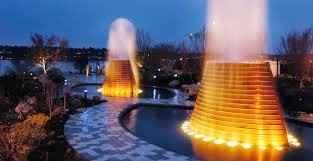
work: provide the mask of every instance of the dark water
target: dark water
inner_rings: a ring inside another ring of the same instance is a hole
[[[138,97],[142,98],[146,98],[161,99],[167,99],[171,98],[175,96],[175,93],[167,89],[162,88],[148,87],[142,87],[144,88],[140,88],[144,91],[138,95],[140,96]]]
[[[182,122],[186,120],[191,112],[190,110],[185,110],[176,108],[164,107],[140,106],[130,112],[122,119],[122,123],[129,131],[133,133],[137,136],[151,143],[172,151],[185,155],[197,158],[195,154],[195,151],[191,140],[182,133],[180,129]],[[275,161],[279,160],[284,161],[313,161],[313,128],[305,125],[288,122],[288,131],[295,135],[302,143],[302,147],[297,149],[293,149],[288,151],[284,154],[282,154],[282,159],[266,159],[264,160]],[[235,159],[235,161],[240,160],[247,160],[245,159]],[[257,159],[246,159],[252,161]],[[225,154],[221,154],[226,156],[226,151]],[[213,158],[212,161],[216,161]],[[226,159],[220,159],[226,161]]]
[[[144,91],[138,95],[140,96],[138,97],[142,98],[146,98],[161,99],[167,99],[171,98],[175,96],[175,93],[167,89],[162,88],[148,87],[142,87],[144,88],[140,88]],[[87,89],[89,94],[101,96],[101,94],[97,92],[97,89],[102,87],[99,85],[83,85],[81,86],[75,87],[72,92],[83,93],[85,89]]]

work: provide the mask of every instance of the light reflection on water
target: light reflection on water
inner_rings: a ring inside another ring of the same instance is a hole
[[[205,143],[195,140],[191,140],[188,136],[184,135],[180,128],[181,124],[189,117],[190,110],[185,110],[174,108],[151,106],[139,106],[138,108],[133,110],[123,118],[122,122],[127,129],[135,135],[142,139],[166,149],[184,155],[200,159],[206,161],[313,161],[313,127],[288,122],[288,131],[295,136],[301,141],[302,147],[298,149],[289,149],[286,151],[280,151],[268,149],[264,151],[260,150],[248,150],[237,147],[233,148],[226,147],[226,145],[216,145],[212,143]]]
[[[167,99],[171,98],[175,96],[175,93],[167,89],[162,88],[148,87],[143,87],[140,89],[144,90],[137,96],[140,98],[144,98],[160,99]],[[76,87],[72,90],[74,93],[78,93],[82,94],[84,90],[88,90],[88,95],[97,96],[101,97],[102,96],[98,91],[97,93],[97,89],[101,88],[101,85],[83,85],[81,86]]]
[[[193,138],[192,143],[194,153],[200,160],[207,161],[282,161],[285,152],[283,151],[271,150],[272,149],[266,150],[261,150],[253,149],[249,150],[236,147],[232,148],[228,147],[224,145],[216,145],[204,142],[194,139]]]

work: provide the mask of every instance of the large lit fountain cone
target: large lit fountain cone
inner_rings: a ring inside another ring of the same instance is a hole
[[[108,65],[106,69],[106,76],[104,84],[102,88],[102,92],[104,96],[117,97],[135,97],[139,93],[139,89],[138,88],[135,80],[134,73],[132,70],[130,61],[128,60],[111,60]]]
[[[205,66],[202,81],[196,102],[194,110],[189,121],[185,122],[182,126],[184,132],[204,142],[212,141],[215,144],[224,144],[230,147],[240,146],[244,149],[256,148],[263,149],[269,148],[274,149],[281,150],[289,145],[288,142],[286,130],[278,97],[274,86],[272,74],[268,63],[220,63],[208,62]],[[293,143],[299,144],[293,137],[292,139]]]

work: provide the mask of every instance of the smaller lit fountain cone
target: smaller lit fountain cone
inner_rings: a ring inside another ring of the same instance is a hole
[[[135,81],[134,74],[133,70],[132,72],[131,64],[129,60],[110,60],[110,61],[107,68],[106,69],[106,76],[103,87],[102,88],[102,93],[104,96],[117,97],[136,97],[139,92],[138,93],[139,90]]]
[[[200,139],[205,142],[211,141],[216,144],[225,144],[231,147],[240,146],[245,149],[256,147],[261,149],[265,149],[270,147],[274,149],[281,150],[289,145],[284,121],[281,110],[281,106],[278,99],[274,85],[272,74],[268,63],[216,63],[210,62],[206,64],[200,88],[194,110],[189,121],[185,122],[182,126],[183,131],[195,138]]]

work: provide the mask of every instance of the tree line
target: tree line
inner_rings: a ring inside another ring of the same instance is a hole
[[[289,67],[287,72],[294,78],[299,81],[302,82],[305,78],[306,77],[312,77],[313,75],[312,69],[313,57],[311,57],[313,52],[313,28],[309,28],[302,31],[297,31],[291,32],[286,35],[282,37],[276,50],[277,55],[278,54],[286,57],[286,63],[287,61]]]

